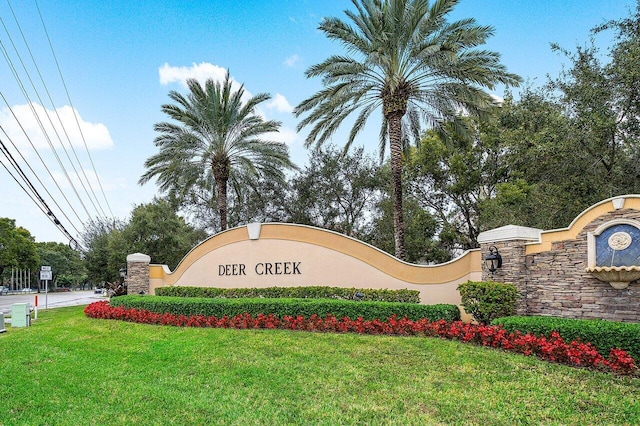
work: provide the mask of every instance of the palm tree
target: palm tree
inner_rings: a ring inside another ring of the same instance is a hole
[[[309,125],[313,126],[306,140],[306,146],[322,144],[333,135],[344,119],[359,110],[344,148],[346,152],[373,112],[382,107],[382,127],[380,133],[380,154],[383,159],[388,137],[391,161],[394,207],[394,233],[396,257],[405,259],[402,199],[402,156],[410,135],[418,142],[420,134],[420,124],[424,122],[446,136],[446,127],[468,136],[462,115],[477,115],[485,118],[495,101],[482,88],[493,89],[495,84],[516,85],[521,80],[518,76],[508,73],[496,53],[478,49],[494,31],[491,27],[477,25],[474,19],[464,19],[450,23],[445,19],[459,0],[436,0],[432,4],[427,0],[351,0],[357,11],[344,11],[351,23],[335,18],[325,18],[318,27],[328,38],[340,41],[349,53],[345,56],[334,55],[307,70],[306,77],[322,77],[324,88],[298,105],[295,110],[296,116],[309,113],[298,125],[298,131]],[[442,126],[449,121],[453,126]]]
[[[146,171],[138,182],[144,184],[155,176],[161,191],[183,196],[193,188],[215,184],[221,231],[227,228],[227,191],[229,182],[239,182],[250,176],[262,175],[271,178],[284,180],[283,168],[296,168],[290,161],[287,147],[283,143],[261,139],[265,134],[278,131],[280,122],[266,120],[256,114],[257,105],[271,98],[268,94],[258,94],[245,101],[243,85],[236,91],[232,90],[232,82],[228,72],[223,83],[208,79],[203,86],[194,78],[187,81],[189,93],[185,96],[175,91],[168,93],[174,104],[164,104],[161,109],[175,122],[158,122],[153,128],[161,134],[153,141],[160,151],[145,161]]]

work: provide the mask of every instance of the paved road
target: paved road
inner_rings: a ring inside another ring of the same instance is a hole
[[[65,306],[87,305],[96,301],[108,299],[100,294],[94,294],[94,291],[72,291],[71,292],[49,293],[47,296],[45,293],[17,294],[0,295],[0,312],[7,316],[11,311],[11,305],[15,303],[30,303],[32,308],[35,304],[35,296],[38,295],[38,311]]]

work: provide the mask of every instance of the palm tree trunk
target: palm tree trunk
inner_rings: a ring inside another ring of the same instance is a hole
[[[227,220],[227,180],[223,179],[216,179],[217,197],[218,210],[220,219],[220,230],[222,231],[226,230],[228,225]]]
[[[396,112],[388,115],[388,124],[389,142],[391,154],[391,163],[393,190],[394,214],[394,228],[395,254],[398,259],[402,260],[406,260],[405,240],[405,226],[403,214],[402,162],[402,145],[401,141],[402,135],[401,121],[402,117],[402,113]]]

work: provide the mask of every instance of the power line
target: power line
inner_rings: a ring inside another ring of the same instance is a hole
[[[9,56],[4,44],[0,41],[5,57],[24,96],[27,101],[28,105],[55,157],[63,173],[74,192],[85,212],[87,216],[92,217],[72,181],[56,149],[53,144],[51,139],[25,88],[12,61]],[[0,22],[3,26],[24,72],[41,104],[44,104],[20,54],[2,18],[0,16]],[[55,126],[48,113],[46,115],[59,141],[61,146],[78,177],[81,178],[71,160],[59,134],[58,133]],[[16,18],[16,23],[23,37],[27,50],[31,53],[30,49],[18,22]],[[33,57],[31,56],[35,66],[42,79],[41,75]],[[46,83],[42,80],[43,85],[47,93],[49,93],[46,87]],[[66,130],[61,120],[59,121],[66,134]],[[81,179],[79,179],[85,190],[87,192]],[[57,115],[55,105],[53,108]],[[89,196],[89,200],[93,203],[92,199]],[[69,139],[70,146],[72,145]]]
[[[16,115],[3,93],[0,90],[0,96],[4,101],[12,115],[30,144],[46,170],[51,177],[53,181],[67,203],[72,209],[81,224],[83,222],[60,187],[46,163],[38,151],[26,130]],[[15,70],[10,60],[6,55],[6,51],[1,41],[0,44],[7,60],[9,62],[15,77],[18,79],[18,83],[22,88],[22,85],[17,76]],[[15,145],[13,146],[20,154],[22,158],[36,177],[37,175]],[[44,184],[38,179],[44,188]],[[5,135],[9,136],[5,131]]]
[[[1,138],[0,141],[0,149],[5,156],[27,184],[32,192],[33,196],[24,187],[7,167],[4,163],[0,162],[7,171],[23,190],[49,218],[68,239],[70,244],[79,245],[76,240],[66,229],[58,219],[38,192],[28,179],[7,148]]]
[[[77,153],[58,110],[55,105],[39,67],[11,4],[10,0],[6,0],[33,64],[59,123],[73,153],[74,162],[68,152],[62,137],[47,110],[36,86],[4,21],[0,18],[2,24],[15,53],[37,98],[41,104],[52,128],[71,166],[97,214],[98,218],[107,216]],[[69,239],[71,247],[81,249],[77,241],[67,230],[50,208],[11,153],[4,142],[0,138],[0,150],[7,160],[13,171],[3,162],[0,162],[17,184],[60,230]],[[0,41],[0,47],[12,73],[30,108],[37,123],[72,189],[90,220],[92,215],[88,211],[56,149],[49,134],[36,109],[37,104],[32,102],[19,74],[4,44]],[[39,6],[37,0],[34,0],[35,5],[55,63],[79,132],[106,205],[112,216],[113,214],[90,152],[87,141],[80,125],[80,119],[73,104]],[[1,91],[0,95],[37,156],[78,221],[84,226],[84,223],[58,183],[13,109]],[[0,128],[33,175],[64,217],[79,234],[81,233],[57,202],[6,131],[0,125]],[[75,164],[79,165],[82,175],[77,170]],[[89,190],[85,185],[86,180]]]
[[[86,150],[87,154],[104,198],[106,204],[112,217],[114,216],[102,185],[101,180],[97,171],[91,155],[89,151],[87,143],[81,128],[77,114],[70,97],[69,92],[60,67],[52,44],[41,13],[37,0],[34,0],[50,48],[59,74],[68,100],[73,112],[75,120]]]
[[[17,18],[9,2],[9,6],[19,30],[30,57],[46,93],[52,107],[52,110],[55,114],[77,162],[81,166],[81,163],[74,148],[66,129],[53,100],[39,68]],[[87,189],[76,168],[74,163],[70,157],[68,152],[49,114],[46,114],[50,124],[65,154],[85,192],[88,194],[90,193]],[[44,103],[34,84],[32,79],[23,62],[14,44],[13,46],[23,66],[23,68],[40,103],[44,107]],[[106,216],[97,198],[82,166],[81,169],[88,184],[102,212],[103,216]],[[97,213],[99,214],[98,209],[90,196],[89,199]],[[68,180],[70,180],[65,168],[61,165]],[[9,39],[14,43],[9,34]],[[54,149],[50,143],[52,150]],[[7,31],[5,26],[5,31]]]
[[[62,213],[65,217],[72,225],[77,232],[79,233],[78,229],[74,226],[72,221],[68,217],[64,211],[59,205],[56,200],[47,189],[42,182],[39,177],[31,167],[22,154],[17,148],[14,142],[8,135],[4,129],[0,125],[0,129],[11,143],[16,151],[25,162],[30,171],[33,173],[39,183],[47,194],[53,201],[56,206]],[[35,193],[35,186],[31,182],[18,163],[10,152],[3,143],[4,151],[5,155],[11,164],[19,173],[23,179],[23,180],[29,187],[34,188]],[[72,212],[76,213],[74,209],[72,207]]]

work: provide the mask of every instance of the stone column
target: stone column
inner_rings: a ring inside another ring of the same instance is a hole
[[[150,256],[140,253],[127,255],[127,272],[126,281],[128,294],[149,294],[149,285],[150,287],[149,272]]]
[[[478,237],[478,241],[481,245],[483,267],[482,280],[487,280],[514,284],[517,288],[520,296],[516,306],[516,314],[521,315],[527,315],[527,295],[528,271],[526,261],[526,243],[539,241],[540,229],[530,228],[510,225],[481,233]],[[502,267],[498,269],[492,274],[487,268],[485,260],[491,246],[495,246],[502,258]]]

